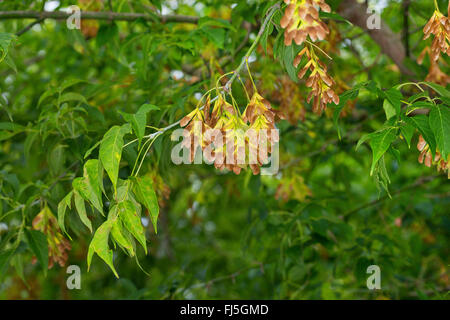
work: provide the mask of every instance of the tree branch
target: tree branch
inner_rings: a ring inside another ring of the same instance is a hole
[[[127,21],[134,21],[140,19],[147,21],[154,21],[158,19],[163,23],[175,22],[180,23],[198,23],[199,17],[183,15],[151,15],[144,13],[120,13],[108,11],[80,11],[80,19]],[[0,11],[0,20],[5,19],[40,19],[44,20],[48,19],[59,20],[64,20],[70,17],[72,13],[60,11]]]
[[[408,76],[412,76],[415,74],[403,64],[406,56],[406,51],[399,36],[391,31],[392,30],[381,20],[381,28],[372,30],[368,28],[367,23],[370,14],[367,13],[367,6],[363,4],[359,4],[356,0],[343,0],[340,5],[338,10],[341,15],[348,20],[365,31],[380,47],[383,52],[393,60],[393,61],[398,67],[402,73]]]
[[[402,6],[403,8],[403,39],[405,46],[406,56],[409,57],[410,55],[409,33],[409,14],[410,0],[403,0]]]
[[[42,18],[40,19],[38,19],[29,24],[23,29],[17,32],[16,35],[17,36],[19,37],[20,36],[25,33],[33,27],[34,25],[39,24],[43,21],[45,20]]]

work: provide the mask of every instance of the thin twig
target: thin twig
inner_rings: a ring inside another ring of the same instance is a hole
[[[17,32],[16,35],[18,37],[22,35],[32,28],[34,26],[37,24],[39,24],[45,20],[44,18],[39,18],[41,19],[38,19],[29,24],[23,29]]]
[[[133,21],[140,19],[147,21],[154,21],[158,19],[162,22],[167,23],[171,22],[186,23],[197,23],[200,17],[183,15],[160,15],[156,14],[152,15],[144,13],[121,13],[109,11],[80,11],[80,19],[102,20]],[[37,19],[43,19],[64,20],[70,17],[73,13],[61,11],[0,11],[0,20],[5,19],[24,19],[28,18]]]

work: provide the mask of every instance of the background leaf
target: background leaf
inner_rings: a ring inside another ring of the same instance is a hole
[[[35,255],[41,266],[45,274],[47,273],[48,265],[48,250],[47,237],[42,232],[35,230],[25,229],[25,234],[28,244]]]

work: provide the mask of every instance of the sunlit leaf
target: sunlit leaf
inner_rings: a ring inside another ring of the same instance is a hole
[[[86,227],[92,232],[92,224],[87,215],[85,206],[84,199],[79,193],[80,189],[81,188],[76,185],[80,184],[84,184],[84,181],[80,178],[78,178],[74,180],[74,190],[78,190],[74,193],[74,199],[75,207],[81,220]]]
[[[71,204],[73,193],[73,191],[70,191],[60,202],[58,205],[58,211],[57,209],[58,215],[58,223],[61,229],[64,233],[68,235],[68,234],[65,228],[65,216],[67,208],[71,209]]]
[[[143,247],[147,254],[147,248],[144,228],[141,222],[140,216],[138,214],[134,204],[130,200],[126,200],[118,203],[118,215],[123,224],[126,228],[138,241]]]
[[[160,110],[157,106],[149,104],[143,104],[135,114],[132,114],[121,112],[120,113],[126,121],[130,123],[138,139],[140,146],[140,144],[145,133],[145,129],[147,121],[147,113],[153,110]]]
[[[113,262],[113,253],[108,244],[109,237],[113,221],[107,220],[101,225],[99,227],[96,231],[92,240],[89,246],[87,258],[88,270],[89,271],[94,253],[96,253],[100,258],[106,262],[106,263],[111,269],[116,277],[119,278],[119,277],[114,267]]]
[[[99,172],[101,168],[100,165],[99,160],[95,159],[91,159],[86,162],[84,166],[84,175],[88,190],[89,194],[89,200],[97,210],[99,210],[103,215],[102,194],[102,189],[100,175],[101,173]]]
[[[115,190],[116,190],[118,177],[119,167],[120,162],[122,153],[122,148],[124,143],[123,140],[124,135],[129,132],[129,127],[124,126],[122,127],[117,126],[113,126],[104,136],[100,145],[100,149],[99,154],[101,162],[107,173],[112,183]]]
[[[147,208],[150,214],[151,220],[154,227],[155,233],[157,233],[157,221],[159,214],[159,209],[158,200],[155,192],[153,188],[153,182],[150,176],[146,176],[142,177],[135,177],[135,185],[136,195],[138,196],[138,200]]]

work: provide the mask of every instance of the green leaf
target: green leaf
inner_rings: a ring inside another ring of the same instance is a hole
[[[400,151],[391,145],[388,150],[389,153],[395,157],[395,158],[398,162],[399,164],[401,161],[401,155]]]
[[[118,217],[118,206],[114,205],[111,209],[108,215],[108,220],[112,220],[112,225],[111,234],[114,240],[127,251],[130,256],[133,257],[135,253],[134,250],[134,246],[131,239],[129,234],[124,227],[122,221]]]
[[[17,134],[24,132],[27,128],[23,126],[12,122],[0,122],[0,141],[6,140],[9,139]]]
[[[202,33],[206,35],[209,40],[212,41],[217,48],[222,49],[224,48],[225,36],[225,31],[224,29],[214,28],[206,26],[206,27],[201,28]]]
[[[118,37],[119,31],[118,33],[118,28],[116,23],[113,22],[111,23],[101,25],[98,31],[96,38],[96,45],[99,47],[114,41],[114,39]]]
[[[17,274],[27,287],[28,288],[29,288],[29,284],[27,282],[24,274],[23,265],[23,255],[18,254],[16,255],[15,255],[11,261],[11,266],[12,264],[15,268]]]
[[[100,175],[101,168],[99,160],[95,159],[91,159],[86,162],[84,166],[84,175],[88,189],[89,195],[89,200],[97,210],[99,210],[103,215],[102,194],[102,189]]]
[[[119,112],[123,117],[126,121],[130,123],[137,137],[139,142],[139,146],[140,146],[142,139],[145,134],[145,129],[147,121],[146,117],[148,112],[155,110],[159,110],[159,107],[149,104],[143,104],[135,114],[124,113],[119,111]]]
[[[358,150],[362,144],[371,138],[371,136],[375,133],[369,133],[371,134],[366,134],[364,135],[359,139],[355,148],[355,150]]]
[[[7,269],[9,265],[9,262],[15,251],[14,249],[7,249],[9,250],[4,250],[0,251],[0,280],[1,280],[8,270]]]
[[[129,132],[129,127],[125,127],[113,126],[104,136],[100,145],[99,157],[112,183],[115,191],[116,190],[118,177],[119,167],[120,162],[122,153],[122,148],[124,143],[123,140],[124,135]]]
[[[108,244],[109,235],[112,227],[113,222],[111,220],[107,220],[101,225],[99,227],[96,231],[92,240],[89,246],[87,260],[88,268],[88,272],[92,261],[93,254],[96,253],[100,258],[106,262],[106,263],[111,269],[116,277],[119,278],[119,277],[114,267],[113,262],[113,253]]]
[[[389,127],[373,133],[371,133],[369,139],[370,139],[369,144],[372,150],[373,156],[371,169],[370,174],[372,175],[376,165],[378,161],[386,152],[390,146],[393,141],[397,138],[396,133],[396,128]]]
[[[38,108],[44,100],[52,96],[58,92],[57,88],[50,88],[44,92],[40,97],[38,101]]]
[[[427,101],[416,101],[407,107],[406,115],[407,114],[408,114],[415,110],[420,109],[430,109],[432,108],[434,104]]]
[[[339,124],[339,120],[340,114],[347,102],[347,101],[356,99],[358,97],[359,93],[359,89],[351,89],[347,91],[340,95],[340,99],[339,104],[340,105],[334,106],[335,109],[333,113],[333,121],[337,130],[339,139],[341,139],[341,132]]]
[[[17,38],[17,36],[11,33],[0,33],[0,62],[4,61],[3,60],[7,55],[11,46],[13,43]]]
[[[127,230],[134,236],[143,247],[147,255],[147,248],[144,228],[141,222],[140,216],[137,213],[137,211],[132,201],[128,200],[118,203],[118,214],[119,218],[122,222]]]
[[[293,64],[293,63],[295,56],[294,49],[295,45],[290,45],[292,46],[285,46],[283,53],[283,63],[289,76],[291,80],[297,83],[298,81],[297,73],[296,69]]]
[[[74,200],[76,209],[80,218],[83,223],[90,231],[92,234],[92,224],[87,215],[85,206],[84,199],[80,194],[79,192],[74,192]],[[73,181],[83,181],[81,178],[78,178]],[[75,187],[74,185],[74,187],[75,190],[80,190]]]
[[[66,79],[68,80],[64,80],[62,84],[58,88],[60,92],[62,92],[66,89],[75,85],[82,82],[86,82],[85,80],[77,79]]]
[[[46,275],[48,268],[48,247],[47,238],[44,233],[40,232],[41,231],[25,229],[25,236],[30,247],[37,259],[39,261],[44,272]]]
[[[65,102],[72,101],[78,101],[88,104],[87,101],[84,96],[78,93],[73,92],[69,92],[69,93],[62,94],[58,100],[58,103],[59,105]]]
[[[395,88],[391,88],[385,92],[387,99],[390,103],[394,109],[397,115],[400,115],[403,96],[399,90]]]
[[[31,149],[39,135],[39,131],[35,130],[31,131],[28,131],[28,133],[24,143],[24,154],[27,161],[30,159],[30,153]]]
[[[62,231],[71,239],[65,228],[65,215],[67,208],[71,209],[71,200],[73,195],[73,191],[71,191],[59,202],[58,207],[58,223]]]
[[[351,26],[353,25],[350,21],[344,18],[340,15],[334,12],[331,12],[329,13],[321,10],[319,13],[320,18],[326,19],[330,19],[342,22],[345,22]]]
[[[380,192],[382,187],[387,193],[389,197],[390,199],[391,197],[388,187],[391,181],[390,180],[387,170],[386,171],[385,159],[384,154],[378,162],[377,161],[373,175],[378,189]]]
[[[12,59],[11,55],[7,55],[4,60],[7,65],[16,73],[18,73],[18,71],[13,59]]]
[[[91,148],[87,150],[83,158],[86,159],[88,157],[89,157],[93,150],[95,150],[95,148],[96,148],[100,145],[101,141],[98,141],[98,142],[94,144]]]
[[[439,94],[441,96],[446,98],[450,98],[450,91],[443,87],[443,86],[430,82],[425,82],[425,84],[426,84]]]
[[[383,108],[386,114],[386,118],[389,119],[393,117],[397,114],[397,112],[393,106],[389,101],[388,99],[385,99],[383,103]]]
[[[407,122],[404,115],[402,115],[402,119],[405,121],[404,125],[400,128],[402,136],[407,144],[409,149],[411,146],[411,141],[415,131],[415,128],[411,123]]]
[[[432,109],[429,115],[429,119],[431,130],[433,131],[436,141],[436,145],[443,157],[443,159],[447,160],[450,153],[450,108],[446,106],[442,105],[435,105]]]
[[[285,46],[284,43],[284,37],[282,32],[279,32],[275,40],[273,48],[273,52],[274,56],[276,59],[280,59],[282,57]]]
[[[405,120],[415,127],[416,128],[417,128],[422,135],[424,139],[428,144],[433,155],[434,156],[436,149],[436,142],[433,131],[431,129],[428,116],[420,114],[421,115],[416,115],[413,117],[406,117]]]
[[[263,48],[266,55],[267,55],[267,43],[269,35],[271,35],[273,32],[274,27],[272,23],[269,23],[269,24],[265,29],[262,35],[261,40],[261,44]]]
[[[408,98],[408,102],[411,103],[412,103],[421,98],[429,97],[428,92],[424,91],[426,92],[421,92],[417,94],[413,95],[412,96]]]
[[[111,234],[112,235],[114,240],[121,246],[128,251],[130,257],[133,257],[135,253],[134,252],[133,244],[131,242],[123,233],[124,233],[124,227],[122,221],[118,219],[116,219],[113,223],[112,227]]]
[[[136,194],[139,200],[148,210],[150,214],[151,220],[154,227],[155,233],[157,233],[157,221],[159,214],[159,209],[158,200],[155,192],[153,188],[153,182],[150,176],[146,176],[142,177],[135,177],[135,188]]]
[[[48,155],[48,163],[50,171],[53,176],[57,176],[63,172],[65,160],[66,159],[64,150],[66,146],[59,144],[57,144]]]

